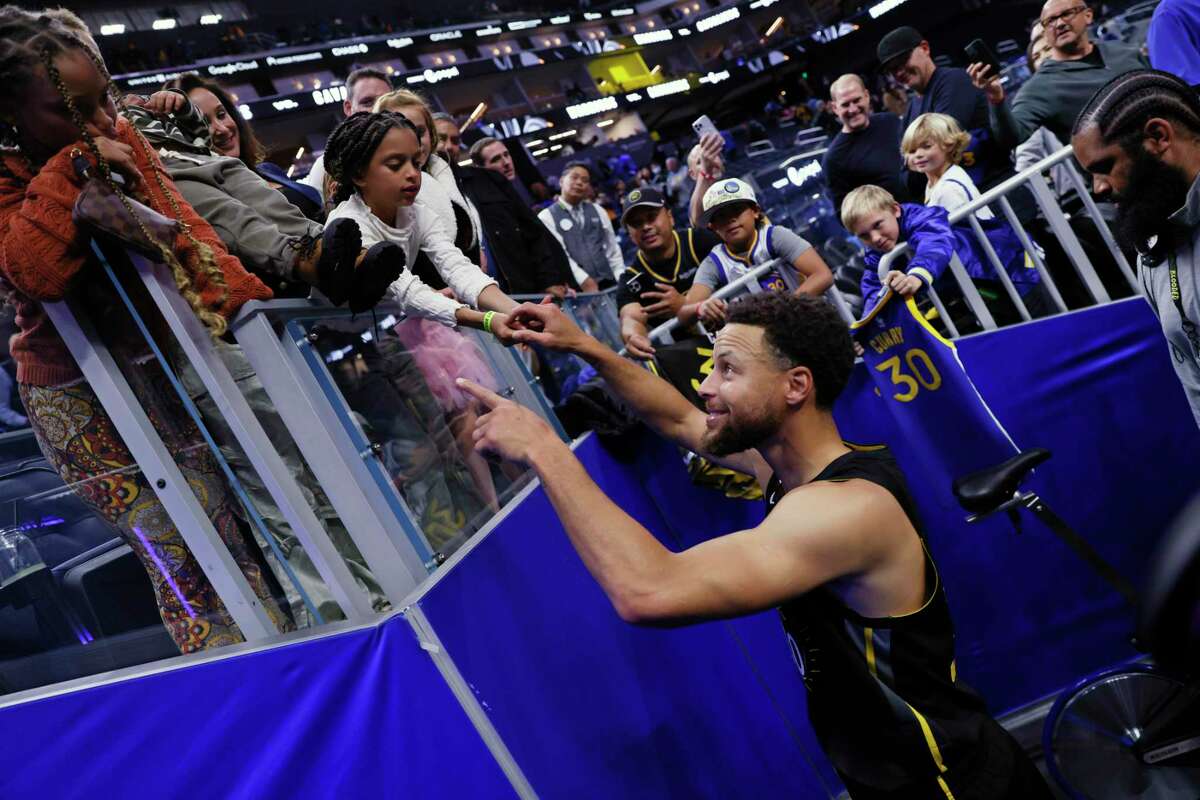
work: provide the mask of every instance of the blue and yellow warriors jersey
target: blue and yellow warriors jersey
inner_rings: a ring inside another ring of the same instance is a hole
[[[737,256],[731,252],[726,244],[714,246],[707,257],[715,262],[725,285],[733,282],[741,278],[753,269],[777,258],[772,244],[773,226],[768,223],[756,229],[752,242],[746,254]],[[786,291],[787,287],[783,277],[775,269],[758,278],[758,282],[764,291]]]
[[[863,358],[873,378],[879,397],[896,424],[897,438],[905,439],[908,450],[922,457],[931,473],[928,478],[949,487],[951,479],[1001,462],[1017,453],[1018,448],[984,401],[961,364],[954,344],[943,337],[922,315],[912,297],[906,300],[889,290],[870,313],[851,327],[854,338],[864,349]]]

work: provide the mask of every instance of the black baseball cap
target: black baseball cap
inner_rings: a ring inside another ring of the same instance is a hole
[[[622,212],[621,221],[624,225],[626,217],[631,210],[641,207],[666,208],[666,202],[661,192],[656,189],[647,187],[634,189],[626,195]]]
[[[915,27],[903,26],[890,32],[881,39],[877,47],[877,56],[882,68],[886,69],[890,62],[908,54],[926,39]]]

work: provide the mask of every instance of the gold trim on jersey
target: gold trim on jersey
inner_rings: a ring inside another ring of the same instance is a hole
[[[929,724],[925,717],[910,704],[904,703],[912,713],[916,719],[924,737],[932,758],[939,772],[943,773],[947,772],[947,768],[944,764],[940,750]],[[947,792],[950,790],[942,785]]]
[[[869,452],[878,451],[886,449],[887,445],[881,444],[862,444],[851,442],[846,440],[842,440],[842,443],[847,447],[853,451],[860,452]]]
[[[649,274],[661,282],[672,284],[678,279],[679,272],[681,265],[682,251],[682,247],[679,235],[677,231],[672,231],[676,247],[676,252],[673,272],[673,276],[669,279],[660,275],[651,268],[645,259],[643,252],[639,249],[637,252],[637,257],[645,272]],[[693,248],[693,258],[695,257]]]
[[[874,678],[878,679],[874,641],[874,630],[870,627],[864,627],[863,631],[864,635],[864,653],[869,671]]]
[[[695,229],[691,228],[687,228],[689,250],[692,256],[693,262],[699,265],[701,260],[696,252],[694,244],[694,237]]]
[[[734,254],[729,248],[727,244],[723,243],[722,246],[728,256],[751,267],[755,266],[751,260],[758,241],[760,229],[756,227],[750,244],[744,256]]]
[[[906,305],[914,318],[937,340],[948,347],[952,350],[956,349],[954,344],[943,336],[919,311],[914,298],[910,296],[907,300]]]
[[[865,326],[879,314],[895,294],[891,289],[887,289],[882,297],[866,316],[852,323],[850,327],[852,331],[857,330]]]

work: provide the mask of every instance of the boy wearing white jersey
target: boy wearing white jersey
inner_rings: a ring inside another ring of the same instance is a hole
[[[678,317],[682,323],[690,325],[698,318],[711,328],[720,326],[725,320],[726,302],[712,296],[719,288],[740,278],[755,268],[770,261],[779,260],[781,269],[794,268],[799,283],[796,293],[820,297],[833,283],[832,273],[819,254],[808,242],[790,230],[767,222],[752,188],[742,180],[733,178],[720,181],[709,188],[703,197],[701,223],[714,232],[722,241],[701,264]],[[772,291],[785,291],[787,285],[777,271],[773,270],[759,279],[760,288]]]

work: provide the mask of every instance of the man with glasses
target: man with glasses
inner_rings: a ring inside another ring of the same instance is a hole
[[[1061,141],[1068,141],[1075,118],[1095,92],[1118,75],[1149,66],[1139,49],[1122,43],[1090,40],[1088,29],[1093,20],[1093,11],[1082,0],[1047,0],[1039,17],[1050,52],[1037,71],[1023,87],[1011,105],[1006,100],[1005,91],[998,77],[984,64],[973,64],[967,69],[975,83],[987,95],[993,133],[1002,146],[1010,148],[1026,140],[1040,127],[1045,127]]]

